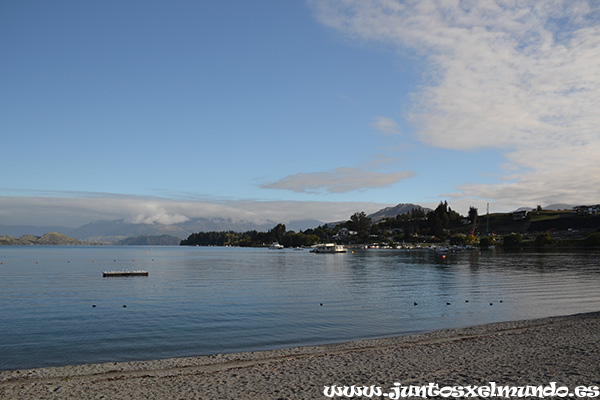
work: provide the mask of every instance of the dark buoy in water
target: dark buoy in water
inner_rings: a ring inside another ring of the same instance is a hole
[[[469,300],[465,300],[465,303],[469,303]]]
[[[451,305],[451,303],[449,302],[447,302],[446,305]]]
[[[494,303],[490,303],[490,306],[494,305],[492,304]]]
[[[123,304],[123,308],[126,308],[128,306],[124,305]]]
[[[320,303],[320,306],[323,306],[323,303]]]
[[[94,304],[91,306],[94,308],[97,306]]]
[[[415,302],[412,304],[415,306],[417,306],[417,303]]]

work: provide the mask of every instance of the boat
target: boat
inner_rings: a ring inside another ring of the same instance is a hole
[[[271,244],[269,248],[271,250],[280,250],[284,249],[284,246],[276,242],[275,242]]]
[[[326,244],[320,244],[314,247],[313,250],[314,253],[346,253],[347,251],[346,247],[342,245],[338,245],[333,243],[328,243]]]
[[[143,270],[136,270],[132,271],[126,270],[122,270],[120,271],[103,271],[103,277],[118,277],[139,276],[148,276],[150,272]]]

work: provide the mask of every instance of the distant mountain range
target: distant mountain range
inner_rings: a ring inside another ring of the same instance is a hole
[[[8,225],[0,225],[0,235],[7,235],[18,237],[25,235],[42,236],[48,232],[60,232],[68,237],[91,242],[116,243],[127,244],[126,239],[134,238],[138,241],[143,241],[151,237],[164,243],[164,235],[181,240],[193,233],[213,231],[234,231],[241,232],[253,230],[262,231],[268,231],[280,222],[272,221],[261,224],[245,221],[234,221],[222,218],[196,218],[185,222],[171,225],[151,224],[137,224],[129,223],[124,220],[100,221],[91,223],[75,228],[56,226]],[[308,219],[293,221],[286,224],[286,229],[297,231],[316,227],[324,223],[322,221]],[[160,243],[148,243],[152,244],[162,244]],[[173,238],[168,241],[173,242]]]

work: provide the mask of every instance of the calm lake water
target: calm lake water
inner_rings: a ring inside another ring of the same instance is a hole
[[[186,247],[21,247],[3,246],[0,250],[0,369],[16,369],[100,362],[140,360],[311,345],[407,334],[493,322],[561,315],[600,310],[600,252],[526,252],[478,251],[449,254],[445,257],[430,251],[372,250],[341,254],[313,254],[308,251]],[[149,277],[103,278],[102,271],[111,269],[147,269]]]

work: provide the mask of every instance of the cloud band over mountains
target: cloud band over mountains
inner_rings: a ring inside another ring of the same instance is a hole
[[[358,202],[276,201],[206,199],[170,199],[145,196],[128,196],[93,193],[57,193],[43,197],[35,196],[0,196],[0,220],[3,225],[63,226],[73,228],[92,222],[122,220],[127,223],[154,225],[158,224],[167,225],[179,223],[196,218],[222,218],[237,222],[249,222],[257,224],[274,223],[287,223],[291,221],[309,219],[327,222],[339,220],[347,220],[353,213],[363,210],[368,213],[377,211],[385,205],[377,203]]]

